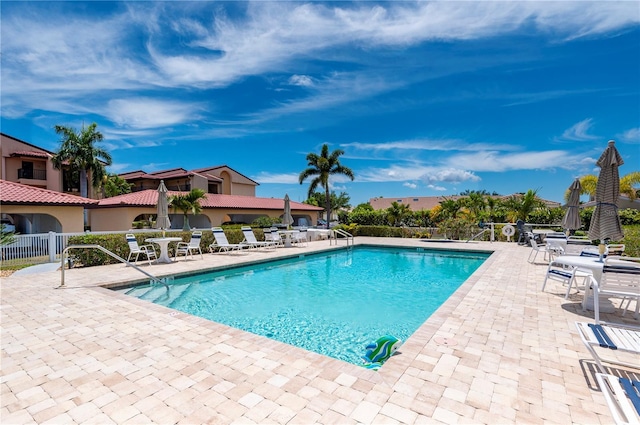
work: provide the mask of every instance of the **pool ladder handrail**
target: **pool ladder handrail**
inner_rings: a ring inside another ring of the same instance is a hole
[[[332,229],[331,228],[332,232],[330,235],[329,242],[330,240],[330,245],[332,245],[331,239],[331,235],[335,241],[337,246],[338,240],[337,234],[338,235],[340,235],[346,238],[347,244],[348,247],[349,245],[349,240],[351,240],[352,247],[354,243],[354,239],[353,235],[347,232],[342,229]]]
[[[63,251],[61,257],[61,283],[58,288],[65,288],[65,281],[64,277],[65,269],[65,259],[67,252],[71,249],[98,249],[116,259],[119,261],[124,263],[128,266],[130,266],[144,274],[152,280],[165,286],[168,295],[169,291],[169,287],[164,280],[158,278],[143,270],[133,263],[131,263],[114,253],[100,245],[96,244],[84,244],[80,245],[71,245],[66,247]]]

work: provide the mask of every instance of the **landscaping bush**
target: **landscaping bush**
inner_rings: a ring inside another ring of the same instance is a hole
[[[633,257],[640,257],[640,224],[634,224],[632,225],[623,225],[624,237],[620,243],[625,244],[625,255]]]
[[[84,235],[73,236],[69,238],[68,245],[80,245],[95,244],[101,246],[126,260],[130,251],[124,234],[82,234]],[[87,267],[102,265],[119,263],[120,261],[97,249],[72,249],[68,251],[75,264]],[[225,229],[225,234],[230,244],[239,243],[244,240],[244,235],[238,227],[237,229]],[[212,230],[203,230],[202,237],[200,245],[203,252],[209,252],[209,247],[214,241]],[[149,245],[144,239],[163,236],[159,230],[158,232],[149,232],[134,234],[135,235],[139,245]],[[181,237],[184,242],[188,242],[192,236],[190,231],[182,232],[171,232],[167,234],[173,237]],[[264,238],[261,230],[256,230],[257,239]],[[155,251],[159,256],[159,247],[153,244]],[[175,246],[175,243],[171,243],[170,249]]]

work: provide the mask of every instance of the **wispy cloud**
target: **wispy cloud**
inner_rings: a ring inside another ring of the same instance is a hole
[[[535,170],[559,168],[573,168],[581,159],[573,155],[566,151],[556,150],[548,150],[550,151],[510,153],[503,154],[495,151],[487,151],[470,154],[459,154],[448,157],[446,161],[450,165],[469,170],[479,172],[501,172],[513,170]]]
[[[334,3],[248,2],[243,14],[225,12],[221,5],[208,3],[126,3],[108,12],[103,10],[99,19],[80,8],[71,11],[62,7],[31,8],[28,16],[11,13],[22,6],[19,2],[11,6],[3,5],[2,40],[3,115],[17,117],[35,109],[45,109],[77,114],[86,112],[76,106],[83,103],[92,108],[91,96],[120,90],[145,89],[148,96],[157,89],[187,87],[204,89],[225,87],[248,76],[289,71],[296,62],[307,58],[356,62],[361,59],[348,53],[346,46],[359,48],[363,55],[370,49],[405,48],[429,41],[478,39],[510,33],[532,25],[549,36],[561,41],[619,30],[638,23],[637,5],[633,2],[478,2],[461,4],[457,2],[404,2],[380,4],[338,2]],[[310,83],[324,87],[307,98],[282,104],[271,116],[311,109],[320,109],[351,101],[394,87],[392,76],[378,76],[377,91],[370,92],[374,79],[370,77],[361,89],[356,78],[349,78],[350,85],[338,85],[333,78],[318,79],[308,75],[296,74],[295,84],[310,87]],[[168,48],[167,38],[178,35],[182,41],[181,49]],[[141,122],[153,123],[147,116]],[[189,118],[179,114],[176,120]]]
[[[406,182],[402,184],[404,185],[402,186],[407,187],[411,189],[415,189],[417,188],[417,184],[409,182]]]
[[[366,143],[362,142],[340,143],[341,148],[351,148],[361,151],[403,151],[407,150],[424,151],[478,151],[490,149],[507,151],[520,149],[512,145],[503,144],[481,143],[470,143],[460,139],[415,139],[413,140],[392,141],[381,143]]]
[[[356,174],[356,182],[388,182],[392,181],[403,182],[408,182],[421,181],[427,183],[441,182],[456,183],[467,181],[479,181],[480,177],[469,171],[462,169],[450,167],[425,166],[413,163],[410,167],[405,164],[395,164],[385,168],[371,168],[363,170],[359,170]]]
[[[276,173],[262,172],[250,178],[254,180],[258,181],[262,184],[299,184],[299,174],[295,173]]]
[[[639,144],[640,142],[640,127],[638,127],[627,130],[618,136],[618,138],[622,143]]]
[[[593,120],[589,118],[575,124],[571,127],[563,132],[562,136],[559,137],[559,140],[572,141],[584,141],[597,140],[599,137],[588,133],[593,125]]]
[[[190,121],[197,121],[199,118],[199,111],[203,106],[177,101],[146,98],[133,98],[129,99],[113,99],[109,101],[104,111],[104,115],[117,125],[122,127],[139,129],[163,127]]]

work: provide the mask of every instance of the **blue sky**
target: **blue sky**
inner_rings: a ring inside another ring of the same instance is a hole
[[[60,145],[52,126],[96,123],[114,160],[109,172],[152,171],[180,167],[190,169],[225,164],[259,182],[256,195],[306,200],[308,185],[297,183],[309,152],[319,153],[323,143],[345,152],[340,161],[354,171],[356,181],[334,178],[331,189],[349,194],[353,206],[377,196],[392,197],[453,195],[468,189],[509,194],[535,188],[543,198],[559,201],[575,177],[597,173],[595,162],[612,138],[625,161],[620,175],[640,170],[640,8],[637,1],[495,2],[347,2],[237,2],[91,2],[1,1],[1,131],[54,152]]]

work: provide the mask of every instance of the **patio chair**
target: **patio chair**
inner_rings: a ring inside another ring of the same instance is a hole
[[[587,286],[587,290],[591,290],[593,294],[593,299],[595,318],[596,323],[599,323],[599,299],[601,295],[610,298],[621,298],[625,301],[636,300],[635,318],[638,318],[640,307],[640,258],[608,256],[604,261],[602,272],[602,276],[599,283],[593,276],[589,276],[590,282]],[[586,293],[583,302],[583,311],[586,307],[587,297]]]
[[[585,285],[587,284],[587,279],[592,275],[590,272],[581,270],[577,267],[566,267],[565,265],[556,263],[551,260],[541,290],[544,291],[548,279],[559,281],[568,286],[565,296],[567,300],[574,282],[577,290],[578,288],[577,278],[582,278]]]
[[[243,242],[250,248],[257,248],[261,247],[270,248],[276,248],[276,243],[272,240],[258,241],[251,227],[244,227],[244,225],[241,229],[245,238]],[[271,233],[269,229],[269,236]],[[265,240],[266,238],[266,232],[265,234]]]
[[[276,247],[280,247],[284,246],[284,241],[283,241],[281,236],[278,232],[277,228],[264,228],[263,231],[265,236],[265,240],[268,241],[273,242]]]
[[[175,260],[180,255],[184,255],[186,261],[188,255],[193,256],[193,253],[196,252],[200,254],[202,259],[204,258],[200,247],[200,243],[202,239],[202,231],[193,231],[189,242],[179,242],[176,247],[174,258]]]
[[[307,229],[300,229],[296,231],[291,235],[292,243],[298,246],[307,246],[308,241],[307,236]]]
[[[157,256],[154,247],[151,245],[139,245],[136,238],[134,234],[126,234],[125,237],[127,242],[129,246],[130,252],[127,261],[130,262],[132,256],[135,254],[134,264],[137,263],[140,254],[144,254],[146,257],[150,265],[152,259],[157,261]]]
[[[537,242],[535,237],[533,237],[533,234],[530,234],[529,239],[531,246],[531,250],[528,258],[528,262],[534,264],[537,256],[540,252],[544,253],[544,261],[552,261],[553,257],[559,255],[563,252],[561,247],[557,246],[552,247],[548,247],[546,244]]]
[[[234,251],[241,252],[244,248],[249,246],[246,243],[232,244],[229,243],[224,231],[221,227],[215,227],[211,229],[215,240],[216,241],[209,246],[210,251],[213,252],[217,249],[222,252],[230,253]]]
[[[607,245],[606,246],[605,251],[607,255],[613,255],[620,256],[624,254],[625,248],[625,244],[609,244]]]
[[[634,327],[626,325],[609,323],[595,324],[583,322],[575,322],[579,335],[595,361],[600,372],[606,372],[602,362],[614,364],[637,369],[640,367],[638,360],[640,357],[640,327]],[[602,356],[604,352],[612,355]]]
[[[617,425],[636,425],[640,424],[640,381],[631,380],[626,378],[602,373],[596,373],[596,379],[603,394],[614,420]]]

